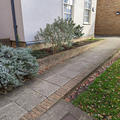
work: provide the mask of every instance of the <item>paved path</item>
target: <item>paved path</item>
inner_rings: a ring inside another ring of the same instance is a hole
[[[42,75],[38,75],[37,78],[36,78],[31,81],[26,83],[26,85],[15,90],[4,96],[1,95],[0,98],[0,120],[18,120],[26,113],[30,111],[36,106],[45,100],[52,94],[63,86],[78,75],[80,76],[79,81],[79,82],[96,68],[113,54],[120,48],[120,38],[114,37],[110,38],[105,38],[106,40],[100,45],[78,56],[67,61],[62,64],[60,64],[53,68],[49,71]]]

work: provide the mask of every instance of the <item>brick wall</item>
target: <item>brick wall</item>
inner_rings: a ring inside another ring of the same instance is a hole
[[[120,15],[116,15],[116,12],[119,11],[120,11],[120,0],[98,0],[96,20],[96,24],[95,31],[96,35],[108,35],[112,36],[115,35],[120,36]]]
[[[26,43],[25,42],[19,41],[19,47],[26,47]],[[9,41],[11,42],[11,46],[15,48],[16,48],[16,41]]]
[[[7,38],[5,39],[0,39],[0,44],[10,46],[12,45],[10,41],[11,40]]]

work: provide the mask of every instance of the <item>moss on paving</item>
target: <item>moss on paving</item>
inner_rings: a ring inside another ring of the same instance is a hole
[[[91,84],[88,88],[88,90],[79,95],[73,102],[73,103],[75,106],[79,106],[81,109],[85,111],[94,118],[96,118],[98,120],[120,120],[120,59],[119,59],[108,68],[107,69],[107,70],[98,77],[96,79],[93,84]]]
[[[91,38],[86,41],[98,41],[103,40],[105,39],[97,38]]]

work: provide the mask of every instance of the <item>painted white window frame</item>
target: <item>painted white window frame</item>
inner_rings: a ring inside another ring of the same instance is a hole
[[[91,19],[92,7],[92,0],[84,0],[84,10],[83,23],[85,25],[89,25],[91,23]],[[86,8],[87,4],[86,6],[86,1],[88,5],[89,3],[90,6],[90,8]],[[85,17],[88,17],[88,22],[85,21]],[[85,15],[85,11],[89,12],[88,13],[88,15]],[[89,2],[89,1],[90,1],[91,2]]]
[[[63,0],[63,15],[63,19],[67,19],[65,18],[65,14],[71,15],[71,20],[73,17],[73,6],[74,2],[75,1],[71,0],[72,1],[71,4],[69,3],[64,2],[66,0]],[[71,13],[69,12],[65,12],[64,5],[70,6],[71,8]],[[70,0],[68,0],[68,1],[69,1]]]

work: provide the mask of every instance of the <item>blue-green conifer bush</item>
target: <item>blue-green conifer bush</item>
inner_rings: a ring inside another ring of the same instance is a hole
[[[2,89],[6,90],[11,86],[13,88],[23,85],[23,83],[25,79],[25,78],[30,77],[36,74],[38,71],[39,66],[37,62],[36,58],[34,58],[31,54],[31,50],[27,48],[15,48],[4,46],[0,46],[0,89]]]

